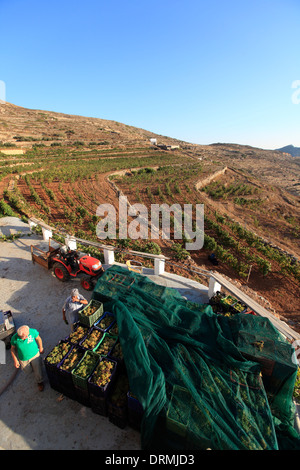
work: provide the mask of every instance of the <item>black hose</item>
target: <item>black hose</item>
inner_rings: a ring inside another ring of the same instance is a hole
[[[20,369],[15,369],[14,373],[13,374],[9,380],[2,388],[1,390],[0,388],[0,396],[1,396],[3,392],[4,394],[4,392],[9,386],[13,381],[15,378],[19,370]]]

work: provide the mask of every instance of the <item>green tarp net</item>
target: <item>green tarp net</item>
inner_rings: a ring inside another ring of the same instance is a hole
[[[131,391],[139,400],[144,410],[141,431],[141,448],[147,450],[198,450],[206,449],[221,450],[300,449],[299,434],[293,428],[295,411],[292,397],[298,367],[292,360],[293,348],[272,325],[268,319],[239,313],[230,318],[216,314],[208,304],[200,305],[184,299],[176,289],[160,286],[144,276],[115,265],[105,272],[98,282],[93,293],[93,298],[104,302],[104,309],[116,315],[121,343]]]

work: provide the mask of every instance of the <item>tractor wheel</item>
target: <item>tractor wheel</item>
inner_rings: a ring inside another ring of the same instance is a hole
[[[69,280],[70,276],[68,270],[60,263],[55,263],[54,266],[53,270],[55,275],[60,281],[64,282]]]
[[[81,285],[83,289],[88,290],[88,291],[93,290],[94,286],[94,285],[93,281],[88,278],[83,278],[81,281]]]

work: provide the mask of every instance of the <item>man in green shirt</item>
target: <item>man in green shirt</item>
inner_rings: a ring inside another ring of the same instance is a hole
[[[26,325],[24,325],[17,329],[17,333],[12,336],[11,341],[11,352],[15,367],[23,370],[27,373],[33,370],[38,387],[41,392],[44,388],[42,370],[42,360],[40,356],[44,351],[42,341],[38,331],[36,329],[30,328]]]

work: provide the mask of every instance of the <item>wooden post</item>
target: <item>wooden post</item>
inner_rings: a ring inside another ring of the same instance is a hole
[[[252,267],[252,265],[250,265],[250,266],[247,279],[247,283],[248,283],[251,271]]]

